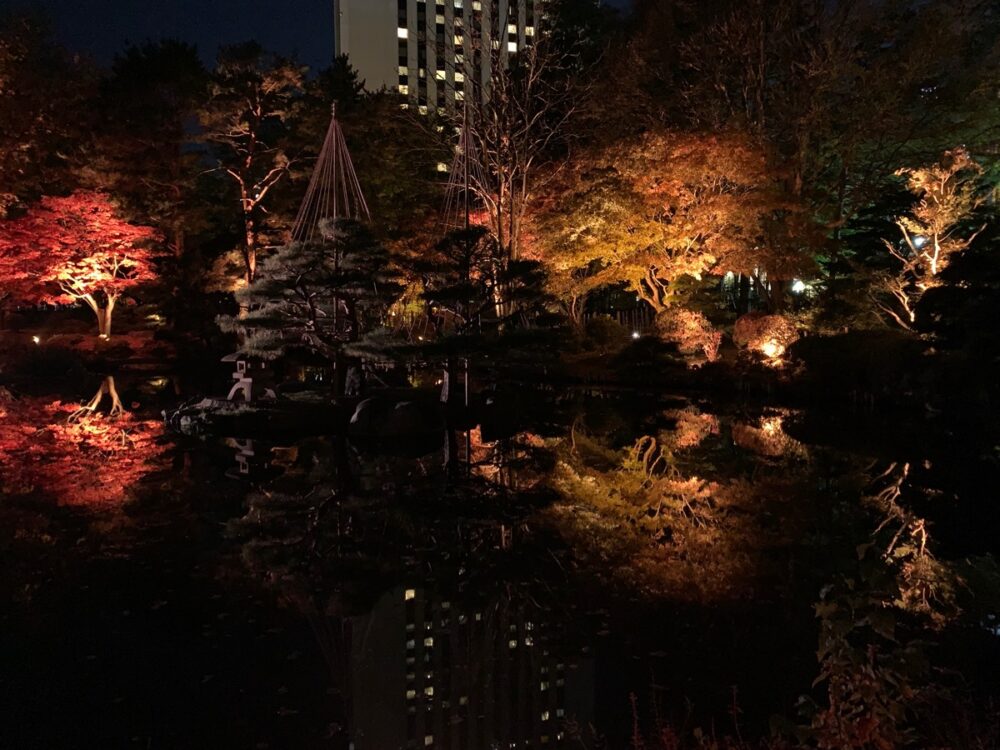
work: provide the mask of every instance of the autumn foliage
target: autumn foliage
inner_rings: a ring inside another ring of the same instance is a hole
[[[656,330],[660,337],[677,345],[679,351],[684,354],[693,355],[701,355],[710,362],[718,359],[723,334],[714,328],[709,320],[700,312],[680,307],[675,307],[660,313],[655,320]]]
[[[799,333],[794,323],[783,315],[769,315],[758,313],[750,313],[738,319],[735,324],[733,332],[733,340],[737,345],[762,354],[769,358],[780,358],[793,343],[799,339]]]
[[[166,447],[158,443],[163,430],[161,423],[140,420],[126,413],[112,416],[71,404],[34,398],[14,399],[0,388],[0,494],[17,495],[41,493],[62,505],[95,508],[111,508],[123,503],[136,482],[161,467]]]
[[[112,315],[116,304],[122,295],[155,278],[154,253],[150,246],[158,237],[151,227],[133,225],[118,217],[107,195],[91,192],[77,192],[67,197],[46,197],[20,217],[0,223],[0,281],[9,297],[25,302],[67,303],[81,301],[93,310],[98,320],[100,336],[110,336]]]
[[[799,250],[771,241],[768,217],[788,206],[775,190],[764,153],[754,141],[733,131],[711,135],[663,129],[589,153],[568,168],[551,194],[544,196],[533,220],[541,239],[540,251],[551,270],[553,291],[575,315],[586,295],[598,287],[623,283],[657,313],[677,303],[681,280],[734,272],[788,278],[802,267]]]
[[[902,245],[884,239],[885,248],[896,263],[896,268],[878,278],[873,298],[880,312],[906,330],[912,330],[917,320],[917,307],[924,294],[930,289],[941,285],[940,275],[957,255],[967,249],[985,227],[972,231],[962,230],[983,202],[977,191],[977,181],[984,170],[963,147],[945,153],[940,162],[924,168],[899,170],[897,174],[906,178],[908,188],[918,199],[909,214],[896,220],[903,239]]]

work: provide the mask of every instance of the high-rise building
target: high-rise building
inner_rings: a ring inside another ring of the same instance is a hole
[[[382,597],[370,614],[352,619],[352,734],[356,750],[379,750],[401,748],[429,750],[488,750],[492,748],[566,748],[573,744],[566,730],[567,725],[586,727],[594,722],[596,662],[592,656],[572,652],[566,645],[561,627],[546,621],[546,614],[533,604],[504,596],[471,608],[418,588],[398,588]]]
[[[347,54],[370,90],[385,88],[397,91],[422,110],[452,110],[476,84],[489,79],[494,58],[505,64],[507,57],[531,43],[542,20],[543,0],[334,0],[336,54]]]

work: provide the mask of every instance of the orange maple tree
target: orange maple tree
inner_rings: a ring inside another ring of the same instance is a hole
[[[109,196],[94,192],[77,192],[67,197],[45,197],[22,216],[0,223],[0,285],[8,297],[27,302],[81,302],[87,305],[97,316],[99,336],[110,337],[113,311],[121,296],[136,287],[156,278],[153,246],[159,237],[152,227],[130,224],[119,217]]]

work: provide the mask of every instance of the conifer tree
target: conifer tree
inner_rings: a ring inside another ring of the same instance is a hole
[[[402,290],[387,252],[362,223],[340,220],[336,224],[326,223],[321,227],[322,239],[316,242],[286,244],[263,260],[254,282],[236,292],[237,300],[246,312],[240,316],[219,318],[222,329],[241,333],[243,352],[269,360],[276,359],[293,350],[309,351],[335,362],[343,354],[346,347],[381,327],[388,308]]]

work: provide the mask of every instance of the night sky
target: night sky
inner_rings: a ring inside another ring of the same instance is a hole
[[[292,54],[315,69],[325,67],[332,55],[332,2],[328,0],[117,0],[0,0],[0,5],[17,9],[29,8],[42,9],[53,19],[58,38],[72,49],[87,53],[102,63],[107,63],[128,42],[136,43],[165,37],[176,38],[196,44],[206,62],[213,60],[216,48],[221,44],[257,39],[268,48],[284,54]],[[629,0],[609,0],[609,4],[623,6]]]

